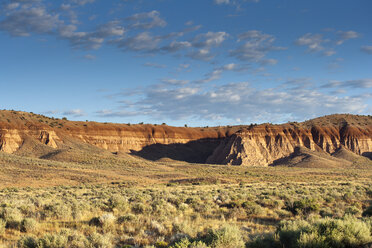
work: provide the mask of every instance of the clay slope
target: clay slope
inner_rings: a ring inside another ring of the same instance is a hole
[[[358,155],[347,149],[343,146],[341,146],[338,150],[333,153],[332,154],[333,157],[345,160],[352,162],[352,164],[358,166],[358,167],[365,166],[372,166],[372,160],[366,157]]]
[[[273,162],[272,166],[287,166],[291,167],[314,168],[337,168],[348,167],[352,165],[353,163],[349,161],[342,159],[333,157],[325,152],[319,151],[313,151],[307,148],[303,147],[296,147],[293,153],[288,156],[277,160]]]
[[[226,139],[207,160],[208,163],[254,166],[268,166],[273,164],[276,160],[290,156],[294,152],[296,147],[305,147],[312,151],[322,151],[331,154],[335,152],[342,146],[357,155],[370,156],[372,149],[372,117],[368,116],[340,115],[332,115],[300,123],[291,123],[280,125],[265,124],[248,127]]]

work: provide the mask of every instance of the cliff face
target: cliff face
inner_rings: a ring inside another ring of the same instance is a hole
[[[47,150],[61,148],[72,139],[78,142],[88,144],[114,152],[130,152],[148,159],[156,160],[166,157],[191,162],[254,166],[267,166],[293,153],[296,147],[304,147],[313,151],[320,151],[332,154],[342,146],[356,154],[370,157],[372,150],[372,117],[366,116],[340,115],[328,116],[301,123],[295,123],[278,125],[264,124],[256,126],[244,126],[209,128],[195,128],[173,127],[165,125],[135,125],[89,122],[75,122],[50,118],[25,112],[7,111],[0,111],[0,151],[14,153],[22,147],[27,139],[31,139],[37,143],[49,147]]]
[[[156,144],[161,144],[165,145],[174,144],[185,144],[190,142],[201,141],[202,144],[205,140],[218,140],[223,139],[235,132],[233,128],[196,128],[174,127],[163,125],[136,125],[107,123],[87,122],[77,122],[55,119],[24,112],[8,111],[0,111],[0,150],[9,153],[13,153],[21,147],[27,137],[38,141],[43,144],[53,148],[61,148],[67,139],[73,139],[77,141],[89,144],[114,152],[121,152],[140,151],[142,148]]]
[[[275,161],[288,156],[294,152],[296,147],[304,147],[314,151],[322,151],[331,154],[341,147],[344,147],[358,155],[368,156],[372,150],[372,126],[368,118],[362,123],[354,125],[347,122],[318,124],[309,122],[300,124],[268,125],[261,125],[249,128],[242,131],[238,132],[223,142],[207,160],[208,163],[255,166],[267,166],[273,164]]]

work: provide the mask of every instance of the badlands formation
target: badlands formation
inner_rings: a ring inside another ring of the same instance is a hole
[[[0,151],[7,153],[31,156],[42,158],[49,158],[68,149],[78,149],[87,145],[111,152],[116,155],[126,153],[154,161],[158,160],[167,159],[198,163],[255,166],[273,166],[331,167],[357,165],[370,165],[372,156],[372,116],[344,115],[332,115],[318,118],[300,123],[288,123],[280,125],[266,124],[245,126],[192,128],[184,127],[173,127],[165,125],[99,123],[95,122],[78,122],[52,118],[25,112],[2,110],[0,114]]]

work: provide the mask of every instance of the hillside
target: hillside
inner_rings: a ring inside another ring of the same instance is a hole
[[[369,163],[372,150],[372,117],[368,116],[344,115],[334,115],[322,117],[300,123],[290,123],[279,125],[267,124],[244,126],[192,128],[186,127],[173,127],[166,125],[100,123],[96,122],[80,122],[57,119],[25,112],[2,110],[0,114],[0,151],[11,154],[50,160],[87,164],[96,156],[119,157],[128,161],[143,159],[154,161],[182,161],[194,163],[203,163],[254,166],[262,166],[275,165],[280,161],[287,161],[289,166],[294,166],[293,158],[311,154],[311,160],[320,162],[308,163],[318,167],[327,167],[336,162],[345,166],[352,164],[362,166]],[[300,154],[295,152],[296,146],[307,151]],[[324,158],[324,153],[331,158]]]
[[[294,152],[296,147],[303,147],[315,152],[325,152],[329,154],[335,153],[339,148],[343,147],[357,156],[362,156],[371,158],[372,142],[372,116],[339,115],[331,115],[300,123],[290,123],[279,125],[265,124],[244,128],[225,140],[206,161],[210,163],[257,166],[264,166],[273,165],[276,160],[289,156]]]

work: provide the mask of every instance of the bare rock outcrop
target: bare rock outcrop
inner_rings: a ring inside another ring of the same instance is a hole
[[[76,122],[63,119],[56,119],[31,113],[15,111],[0,111],[0,151],[8,153],[32,154],[39,157],[46,151],[50,153],[50,149],[72,149],[69,145],[72,139],[76,149],[87,144],[113,152],[131,153],[147,159],[156,160],[166,158],[191,162],[253,166],[266,166],[274,164],[276,161],[294,154],[296,147],[302,147],[312,151],[333,154],[342,147],[356,155],[372,158],[372,116],[344,115],[332,115],[314,119],[300,123],[290,123],[279,125],[268,124],[245,126],[199,128],[175,127],[164,125],[136,124],[138,125],[90,122]]]
[[[348,116],[349,121],[344,119],[335,123],[326,123],[309,122],[278,125],[265,124],[256,126],[252,126],[238,132],[230,137],[216,149],[214,153],[207,159],[207,163],[254,166],[266,166],[271,165],[277,160],[289,156],[294,152],[296,147],[304,147],[313,151],[323,151],[331,155],[342,146],[356,154],[367,156],[372,150],[372,117],[364,117],[356,123],[352,121],[353,116]]]

